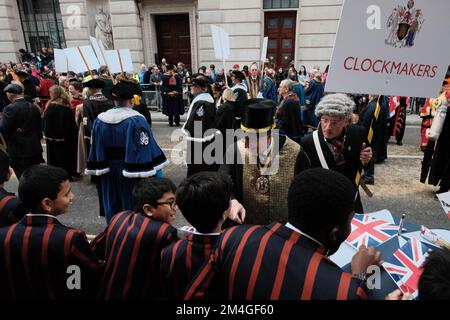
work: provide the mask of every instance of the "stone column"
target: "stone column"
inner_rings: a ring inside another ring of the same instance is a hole
[[[3,62],[9,61],[18,62],[18,55],[17,51],[21,48],[25,48],[25,44],[23,38],[20,18],[17,6],[17,2],[14,0],[0,0],[0,61]]]
[[[144,63],[144,53],[141,21],[136,1],[122,0],[110,0],[110,10],[113,33],[114,49],[130,49],[134,67],[134,71],[137,72],[141,64]]]

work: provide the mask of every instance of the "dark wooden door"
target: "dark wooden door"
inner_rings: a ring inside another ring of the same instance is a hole
[[[155,20],[157,35],[158,57],[160,63],[162,58],[166,58],[167,62],[175,65],[179,62],[184,62],[190,71],[191,67],[191,50],[190,39],[189,16],[188,14],[177,14],[173,15],[156,15]]]
[[[276,64],[277,68],[281,67],[285,68],[289,66],[289,64],[295,57],[296,20],[297,13],[294,11],[281,11],[279,12],[265,12],[265,34],[269,39],[268,43],[267,58],[272,62]]]

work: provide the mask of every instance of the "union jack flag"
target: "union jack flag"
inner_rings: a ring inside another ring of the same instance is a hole
[[[410,293],[414,299],[417,296],[419,279],[422,273],[421,267],[427,256],[430,248],[422,242],[415,238],[411,238],[408,242],[399,249],[389,258],[382,265],[403,293]]]
[[[389,223],[383,220],[378,220],[366,215],[356,215],[352,220],[351,227],[352,225],[352,232],[346,240],[347,243],[354,248],[358,250],[361,245],[370,246],[376,246],[380,245],[390,239],[398,233],[398,226]]]

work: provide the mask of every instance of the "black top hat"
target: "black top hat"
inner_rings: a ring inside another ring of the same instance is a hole
[[[83,79],[83,85],[84,87],[93,88],[103,88],[104,86],[104,81],[98,78],[95,78],[91,76],[89,76]]]
[[[234,70],[231,72],[231,76],[233,76],[241,80],[241,81],[245,80],[245,75],[243,74],[244,73],[238,70]]]
[[[6,86],[3,91],[4,93],[21,94],[23,93],[22,87],[16,84],[10,84]]]
[[[206,88],[208,85],[208,83],[206,79],[202,77],[197,77],[191,80],[191,85],[193,86],[197,86],[201,88]]]
[[[271,130],[275,127],[274,121],[275,109],[275,105],[272,100],[264,99],[250,99],[244,102],[244,107],[241,128],[244,132],[249,132],[260,133],[267,132]]]
[[[138,83],[131,81],[130,81],[123,80],[113,86],[110,92],[108,92],[105,94],[108,99],[113,100],[127,100],[132,99],[135,95],[139,95],[140,93],[140,87]]]

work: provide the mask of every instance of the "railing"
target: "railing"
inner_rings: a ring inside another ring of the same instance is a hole
[[[149,109],[153,111],[158,111],[162,110],[162,102],[161,85],[157,84],[141,84],[142,92],[142,98],[145,102]],[[183,84],[183,100],[186,111],[188,109],[191,102],[191,99],[189,93],[191,84]]]

